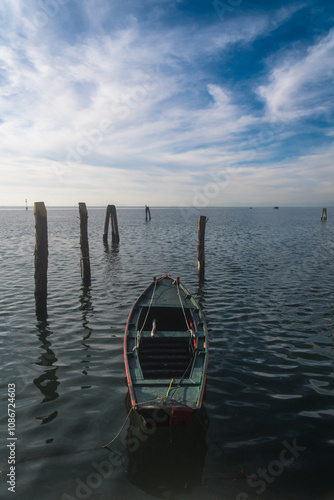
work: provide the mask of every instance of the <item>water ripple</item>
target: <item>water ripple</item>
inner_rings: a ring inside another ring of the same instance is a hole
[[[219,478],[224,476],[224,467],[232,468],[235,477],[239,466],[251,474],[278,460],[286,442],[305,448],[265,492],[266,498],[275,499],[274,490],[282,491],[282,499],[290,498],[292,485],[298,484],[300,498],[307,500],[324,497],[334,489],[330,458],[334,451],[332,431],[334,384],[334,270],[334,231],[330,221],[320,225],[318,210],[308,209],[202,209],[209,217],[206,233],[206,276],[203,284],[197,282],[196,244],[198,211],[192,210],[164,209],[152,211],[152,221],[145,224],[143,210],[119,209],[120,245],[103,245],[102,236],[105,210],[88,209],[92,284],[87,290],[81,284],[78,210],[48,210],[49,245],[48,296],[48,317],[46,322],[37,321],[34,312],[33,280],[34,222],[32,212],[0,211],[1,256],[2,264],[0,275],[5,292],[0,297],[1,316],[0,341],[3,395],[8,381],[16,381],[18,397],[18,421],[21,498],[58,499],[66,493],[75,498],[76,478],[84,481],[95,470],[91,463],[108,459],[107,451],[93,449],[111,440],[121,428],[127,413],[123,357],[123,334],[128,313],[134,301],[151,279],[167,272],[181,278],[203,307],[209,328],[210,350],[205,406],[209,424],[205,447],[197,455],[191,451],[199,440],[197,431],[173,457],[190,452],[190,458],[203,475],[202,485],[194,487],[194,498],[221,498],[227,483],[220,479],[210,491],[207,480],[215,469]],[[149,499],[144,491],[145,478],[140,485],[129,482],[122,466],[117,466],[109,480],[105,480],[89,497],[93,500],[108,497]],[[160,437],[143,442],[139,450],[143,457],[161,457]],[[128,470],[143,466],[126,452],[119,441],[115,449],[123,458]],[[240,495],[247,482],[229,481],[230,500]],[[171,472],[169,496],[185,494],[173,482],[173,464],[165,464]],[[1,417],[2,436],[6,436],[6,420]]]

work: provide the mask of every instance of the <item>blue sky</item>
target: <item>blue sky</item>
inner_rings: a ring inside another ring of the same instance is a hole
[[[332,1],[300,1],[188,0],[112,0],[2,0],[0,4],[0,149],[0,206],[46,201],[46,205],[76,205],[80,200],[92,205],[165,205],[208,206],[334,205],[334,6]]]

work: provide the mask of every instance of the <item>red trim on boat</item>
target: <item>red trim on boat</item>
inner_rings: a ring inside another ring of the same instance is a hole
[[[123,345],[124,361],[126,373],[127,383],[131,402],[131,406],[133,407],[135,403],[134,399],[134,395],[130,381],[130,374],[128,366],[127,351],[127,344],[126,346],[127,340],[127,333],[129,320],[133,310],[134,305],[131,309],[127,319],[125,330]]]
[[[205,389],[206,385],[207,371],[209,355],[209,340],[207,326],[205,320],[204,321],[206,332],[206,362],[204,374],[204,379],[201,393],[198,406],[198,409],[201,408],[204,396]]]

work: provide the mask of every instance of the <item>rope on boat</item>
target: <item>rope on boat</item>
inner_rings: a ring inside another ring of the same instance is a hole
[[[136,346],[132,349],[134,350],[139,348],[139,346],[141,339],[142,332],[144,328],[150,311],[155,293],[157,282],[157,280],[155,280],[152,294],[149,304],[147,312],[141,328],[141,329],[137,331],[137,335]]]
[[[167,398],[173,382],[174,378],[172,378],[168,389],[167,391],[166,398]]]
[[[182,382],[191,365],[193,362],[193,356],[192,356],[187,367],[179,381],[177,385],[173,390],[173,395],[174,395],[178,388],[181,387]],[[182,404],[181,402],[180,404]],[[170,386],[171,388],[171,385]],[[168,391],[169,393],[169,390]]]
[[[179,288],[179,284],[178,280],[176,280],[177,292],[177,294],[179,298],[180,302],[184,317],[186,323],[187,329],[190,333],[192,333],[192,329],[191,329],[188,321],[186,315],[182,300]]]
[[[147,312],[142,326],[139,332],[141,334],[143,330],[145,325],[151,308],[153,301],[153,300],[155,293],[157,282],[157,280],[155,280],[152,295],[149,304]]]
[[[192,338],[196,338],[196,336],[193,329],[190,327],[186,314],[183,304],[182,299],[179,288],[179,281],[177,278],[175,281],[177,288],[177,294],[179,298],[184,317],[189,335],[189,349],[193,351],[194,351],[194,349],[191,342]],[[188,366],[185,372],[180,381],[180,384],[183,379],[189,367],[190,366]],[[192,358],[191,361],[192,363]]]
[[[172,384],[174,380],[174,378],[172,378],[168,389],[166,395],[167,396],[159,397],[158,397],[154,399],[147,401],[136,403],[136,406],[150,403],[155,402],[161,402],[166,403],[169,396],[169,394]]]

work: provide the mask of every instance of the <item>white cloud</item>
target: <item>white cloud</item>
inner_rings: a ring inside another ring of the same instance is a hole
[[[4,112],[0,130],[5,139],[5,151],[15,153],[18,144],[27,153],[63,160],[69,147],[75,149],[107,121],[111,124],[101,143],[93,145],[95,155],[113,158],[122,153],[121,161],[124,166],[124,152],[131,150],[133,156],[140,150],[154,151],[157,156],[158,146],[164,151],[174,145],[183,144],[183,148],[193,148],[198,140],[215,141],[221,139],[220,135],[234,128],[238,118],[245,120],[235,105],[231,104],[225,91],[217,85],[210,84],[208,88],[215,105],[191,110],[178,97],[190,83],[182,81],[167,65],[161,66],[161,45],[152,43],[149,39],[138,39],[138,32],[135,26],[119,32],[111,38],[107,36],[87,39],[75,45],[65,47],[60,55],[51,58],[48,47],[37,47],[28,43],[17,52],[7,49],[1,54],[8,83],[3,90],[0,104]],[[166,39],[162,39],[162,44],[167,55]],[[95,161],[93,154],[90,158],[83,159]],[[132,52],[131,45],[136,45],[136,49]]]
[[[107,34],[101,28],[101,21],[109,9],[99,8],[87,34],[71,38],[59,38],[59,32],[50,28],[58,23],[66,10],[59,10],[49,17],[44,29],[34,30],[26,28],[40,10],[38,1],[27,5],[17,0],[12,5],[8,22],[14,29],[5,33],[6,39],[0,49],[0,58],[3,80],[0,96],[1,120],[0,125],[2,186],[10,186],[10,180],[17,196],[32,197],[38,199],[46,195],[48,204],[74,204],[85,192],[87,204],[108,204],[113,197],[115,204],[162,204],[161,186],[168,193],[163,202],[168,204],[193,203],[194,191],[203,187],[203,174],[207,175],[209,186],[217,175],[220,180],[219,194],[209,204],[233,204],[244,197],[256,179],[258,193],[268,178],[276,188],[282,163],[277,170],[272,167],[273,153],[278,141],[290,134],[286,127],[268,135],[268,131],[261,132],[261,127],[267,127],[274,114],[282,114],[285,105],[290,107],[288,116],[305,113],[305,103],[317,98],[316,80],[320,76],[324,82],[326,63],[329,78],[332,59],[333,33],[309,49],[300,62],[292,52],[271,74],[269,84],[259,90],[268,107],[268,115],[264,117],[258,112],[251,112],[246,103],[237,100],[232,88],[219,84],[220,79],[203,74],[201,62],[210,57],[216,64],[223,51],[240,42],[248,43],[271,32],[293,15],[303,4],[297,4],[277,11],[270,16],[261,14],[248,19],[241,9],[238,19],[210,25],[174,26],[164,31],[140,23],[134,18]],[[229,171],[229,187],[225,189],[224,174],[228,166],[247,164]],[[7,187],[0,196],[9,203],[13,203]],[[315,74],[307,67],[313,63]],[[300,91],[307,82],[306,93]]]
[[[265,101],[269,116],[273,118],[283,113],[289,120],[319,113],[325,115],[333,106],[333,97],[334,55],[334,30],[331,30],[328,34],[309,47],[306,53],[302,55],[298,52],[291,51],[283,56],[283,61],[270,72],[269,84],[258,87],[258,93]]]

